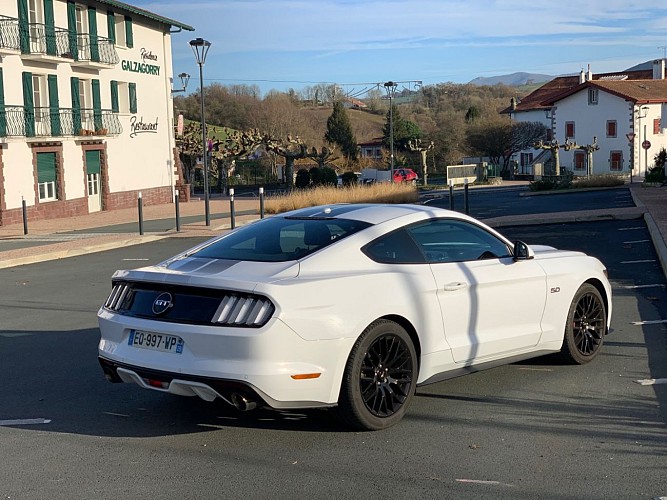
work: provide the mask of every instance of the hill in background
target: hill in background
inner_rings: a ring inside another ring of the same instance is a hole
[[[550,75],[522,72],[516,72],[511,74],[492,77],[478,77],[470,81],[469,83],[474,85],[481,86],[485,85],[492,86],[498,84],[502,84],[510,86],[518,86],[531,85],[548,82],[556,77]]]

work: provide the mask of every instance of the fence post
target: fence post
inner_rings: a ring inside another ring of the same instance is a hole
[[[260,218],[263,219],[264,217],[264,188],[259,186],[260,209]]]
[[[469,199],[468,195],[469,185],[468,180],[469,179],[465,178],[464,183],[464,213],[469,216]]]
[[[176,227],[176,231],[180,233],[180,218],[179,197],[179,192],[177,189],[175,192],[175,209]]]
[[[230,209],[231,225],[231,229],[235,229],[235,219],[234,198],[234,189],[230,187],[229,191],[230,197]]]
[[[27,207],[26,202],[23,196],[22,197],[22,209],[23,227],[24,235],[28,235],[28,226],[27,211]]]
[[[454,209],[453,190],[453,180],[451,179],[449,179],[449,209],[452,210]]]
[[[142,192],[138,192],[138,214],[139,230],[139,234],[142,235],[144,234],[143,225],[143,207]]]

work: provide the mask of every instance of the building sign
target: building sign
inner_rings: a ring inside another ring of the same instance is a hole
[[[160,66],[156,64],[151,64],[151,61],[156,62],[158,61],[158,56],[154,54],[149,50],[142,48],[140,50],[140,56],[143,62],[124,60],[122,60],[121,65],[122,70],[131,72],[147,74],[159,76],[160,72]]]
[[[138,118],[134,114],[130,119],[130,126],[131,132],[129,135],[130,138],[135,138],[137,135],[145,133],[158,133],[158,118],[153,122],[144,122],[143,117]]]

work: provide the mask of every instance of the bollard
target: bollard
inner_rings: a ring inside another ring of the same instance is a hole
[[[176,227],[176,231],[180,233],[180,220],[179,199],[179,192],[177,189],[175,192],[175,209]]]
[[[231,225],[231,229],[235,229],[235,220],[234,199],[234,189],[230,187],[229,191],[230,195],[230,209]]]
[[[28,235],[28,226],[27,211],[27,207],[25,199],[22,196],[22,209],[23,227],[24,235]]]
[[[449,182],[449,209],[452,210],[454,209],[453,190],[453,180],[450,179]]]
[[[143,193],[139,192],[138,197],[138,208],[139,230],[139,234],[142,235],[144,234],[143,225],[143,209],[142,194]]]
[[[260,209],[260,218],[263,219],[264,217],[264,188],[259,186]]]
[[[467,177],[464,181],[464,213],[469,216],[469,203],[468,190],[469,188],[468,181]]]

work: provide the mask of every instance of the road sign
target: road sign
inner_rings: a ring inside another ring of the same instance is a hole
[[[631,132],[627,134],[625,135],[630,143],[634,142],[636,135],[636,134]]]
[[[650,141],[646,140],[645,139],[642,143],[642,148],[646,150],[650,149],[651,145]]]

